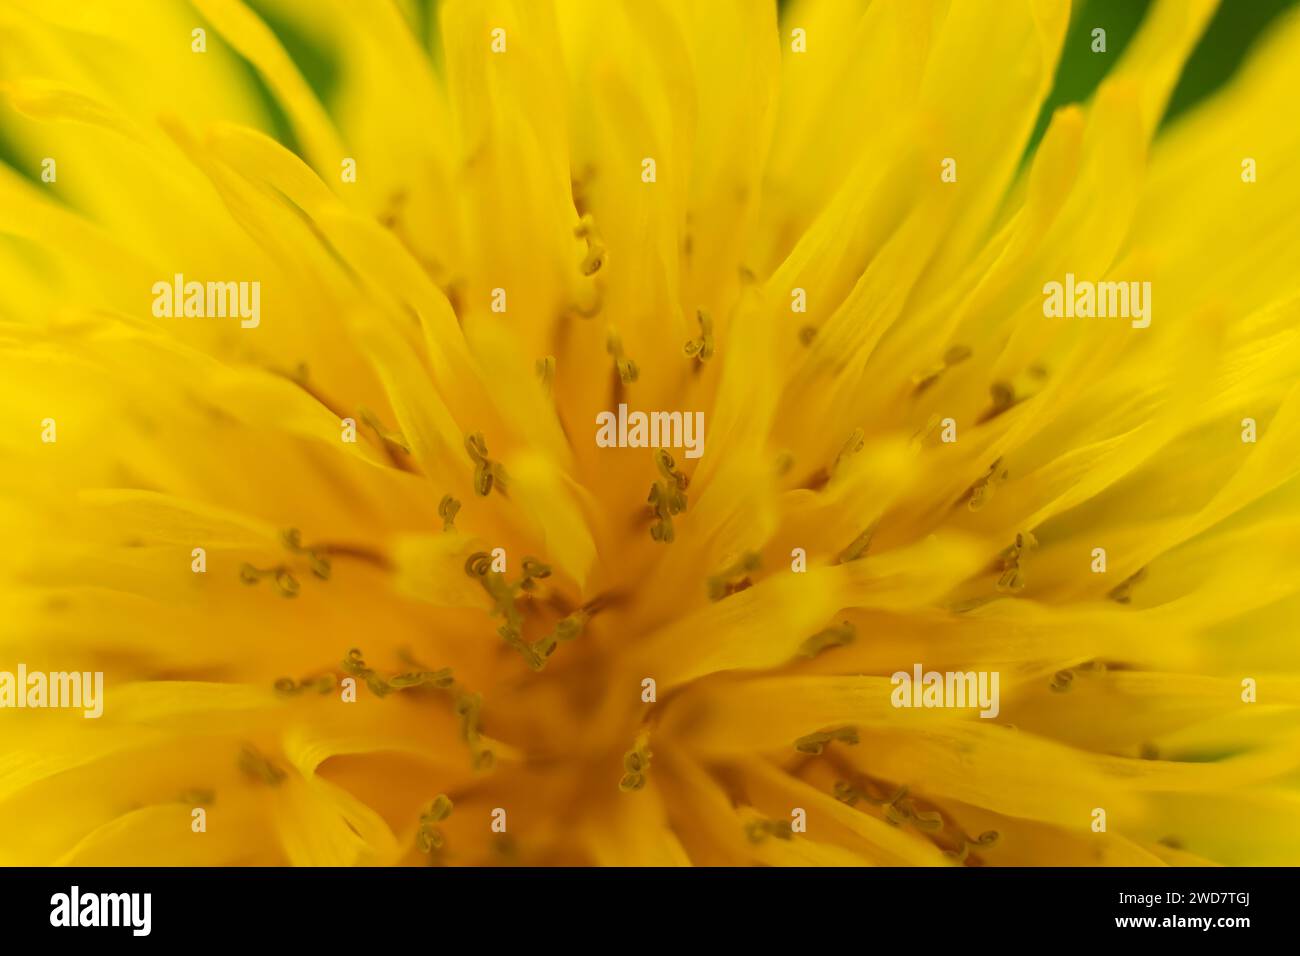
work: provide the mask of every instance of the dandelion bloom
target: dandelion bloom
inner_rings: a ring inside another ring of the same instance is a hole
[[[0,719],[0,862],[27,864],[738,864],[921,865],[1293,863],[1300,859],[1300,644],[1300,342],[1300,126],[1300,18],[1281,17],[1224,90],[1161,128],[1170,93],[1216,5],[1202,0],[1157,1],[1092,97],[1058,109],[1026,156],[1070,26],[1066,2],[767,3],[747,0],[344,2],[57,3],[9,0],[0,7],[0,461],[0,670],[103,676],[101,716],[41,704],[12,680]],[[929,673],[994,690],[993,706],[953,705]],[[601,414],[620,420],[598,443]]]

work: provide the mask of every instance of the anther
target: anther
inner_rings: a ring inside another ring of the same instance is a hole
[[[812,658],[828,649],[851,644],[856,638],[856,629],[850,621],[844,621],[840,625],[828,627],[811,636],[802,643],[797,656],[807,658]]]
[[[585,611],[579,610],[557,622],[553,631],[531,647],[538,660],[538,665],[535,669],[540,671],[560,643],[572,641],[581,635],[590,616]]]
[[[1004,592],[1017,593],[1024,588],[1023,564],[1026,553],[1036,548],[1038,543],[1033,534],[1028,532],[1021,532],[1016,535],[1015,542],[1001,553],[1002,571],[997,583],[997,589]]]
[[[713,323],[710,316],[702,310],[697,310],[697,316],[701,329],[701,334],[699,338],[690,340],[684,344],[684,352],[689,357],[693,357],[702,364],[714,355]]]
[[[757,844],[762,842],[769,837],[773,837],[783,840],[790,840],[794,836],[791,822],[762,819],[749,822],[745,826],[745,833],[750,842]]]
[[[442,849],[445,845],[445,839],[441,831],[436,825],[449,817],[453,808],[452,801],[444,794],[440,794],[428,804],[420,815],[420,826],[417,833],[416,842],[421,852],[430,853]]]
[[[465,442],[466,450],[475,464],[474,485],[476,493],[483,497],[489,495],[495,484],[504,488],[504,472],[500,465],[491,460],[482,434],[477,432],[467,436]]]
[[[863,431],[860,427],[854,429],[838,453],[830,469],[830,474],[832,478],[837,474],[844,463],[863,449],[865,444]]]
[[[837,557],[837,563],[844,564],[858,560],[864,556],[869,548],[879,523],[878,521],[873,523],[856,537],[852,542],[841,551]]]
[[[549,392],[553,385],[554,381],[556,365],[556,360],[554,356],[549,355],[536,360],[535,365],[535,371],[544,388]]]
[[[585,276],[591,276],[601,269],[605,261],[607,254],[606,248],[597,231],[592,214],[588,213],[583,215],[578,225],[574,230],[575,237],[587,239],[587,251],[579,266],[580,272]]]
[[[1147,570],[1144,566],[1107,593],[1108,598],[1118,603],[1127,604],[1131,603],[1131,592],[1133,587],[1145,579],[1147,575]]]
[[[855,805],[862,795],[854,786],[847,781],[841,780],[837,780],[833,786],[832,792],[835,798],[849,806]]]
[[[647,776],[652,756],[651,752],[648,748],[648,738],[643,734],[638,737],[633,749],[625,753],[623,761],[624,773],[619,783],[619,789],[624,792],[631,792],[642,789],[647,781]]]
[[[331,565],[328,559],[321,554],[321,549],[308,547],[302,544],[300,531],[294,527],[282,532],[282,540],[285,546],[290,552],[307,557],[311,573],[322,580],[329,579],[331,572]]]
[[[238,763],[240,770],[250,777],[272,786],[277,786],[285,779],[286,773],[275,765],[252,745],[247,743],[242,746]]]
[[[624,385],[628,385],[636,381],[639,376],[639,369],[635,362],[626,357],[619,333],[611,327],[608,332],[607,339],[607,352],[614,360],[620,382]]]
[[[443,668],[437,671],[426,671],[410,672],[394,676],[388,679],[388,686],[392,689],[400,690],[412,687],[429,686],[438,689],[448,689],[454,682],[453,671],[449,668]]]
[[[915,391],[919,393],[934,384],[951,367],[969,358],[972,353],[970,348],[962,345],[956,345],[949,348],[938,363],[912,376],[912,384]]]
[[[794,743],[794,748],[799,752],[811,755],[820,755],[823,751],[826,744],[836,741],[851,745],[859,744],[859,736],[856,726],[846,726],[827,731],[812,733],[799,738]]]
[[[972,511],[980,510],[992,496],[995,487],[1007,479],[1008,471],[1002,468],[1002,458],[998,457],[990,467],[988,473],[972,485],[967,492],[967,500],[968,508]]]
[[[517,587],[524,591],[533,591],[535,580],[540,580],[550,577],[552,570],[550,566],[533,557],[525,556],[522,562],[522,577]]]
[[[438,507],[438,515],[442,519],[444,532],[454,531],[454,521],[461,507],[461,501],[448,494],[443,496]]]
[[[396,447],[406,454],[410,454],[411,450],[409,445],[401,433],[389,430],[384,426],[375,414],[366,408],[362,407],[359,412],[362,422],[374,432],[384,442]]]
[[[343,671],[351,676],[365,681],[369,689],[378,697],[384,697],[390,692],[389,683],[365,663],[360,648],[351,648],[341,663]]]
[[[264,569],[257,568],[246,562],[240,566],[240,579],[242,583],[249,585],[256,585],[262,577],[273,577],[274,583],[280,594],[287,598],[292,598],[297,596],[300,590],[300,584],[285,565]]]
[[[993,383],[990,387],[991,407],[979,417],[979,422],[987,421],[1001,414],[1011,408],[1017,401],[1014,388],[1010,383],[1001,381]]]
[[[455,712],[461,721],[461,734],[473,754],[473,765],[475,770],[483,770],[490,769],[495,760],[493,752],[480,744],[480,723],[482,704],[481,694],[477,693],[461,692],[455,699]]]
[[[960,844],[957,851],[945,851],[945,855],[959,863],[964,863],[968,857],[971,846],[991,846],[996,843],[1000,836],[998,831],[991,830],[981,833],[976,839],[971,839],[963,833],[960,837]]]
[[[299,683],[289,677],[282,677],[276,680],[273,686],[277,694],[284,697],[295,696],[313,690],[321,694],[327,694],[336,687],[336,678],[332,673],[313,678],[305,678]]]
[[[750,587],[752,583],[747,575],[760,569],[761,560],[758,552],[746,552],[738,559],[708,579],[707,584],[708,597],[713,602]]]
[[[656,466],[662,477],[661,481],[652,484],[648,500],[656,520],[650,529],[653,540],[671,544],[675,536],[672,517],[686,511],[687,499],[684,492],[690,482],[685,474],[677,471],[675,461],[665,449],[657,449],[654,455]]]

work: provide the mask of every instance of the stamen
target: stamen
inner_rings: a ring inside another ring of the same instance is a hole
[[[607,353],[615,359],[615,364],[620,382],[625,386],[635,382],[639,376],[639,369],[635,362],[625,356],[620,334],[612,327],[608,330],[607,339]]]
[[[1075,675],[1072,670],[1066,669],[1055,673],[1049,685],[1049,689],[1055,693],[1063,693],[1069,691],[1072,685]]]
[[[951,367],[969,358],[972,353],[968,346],[956,345],[949,348],[937,364],[917,373],[912,376],[912,384],[915,392],[920,393],[935,383]]]
[[[879,524],[878,519],[860,533],[852,542],[841,551],[837,557],[837,563],[844,564],[858,560],[864,556],[869,548]]]
[[[534,588],[534,581],[550,577],[552,570],[550,566],[533,557],[525,556],[522,562],[522,577],[518,585],[519,589],[531,592]]]
[[[671,543],[675,536],[672,517],[686,510],[687,500],[684,490],[689,486],[689,480],[685,474],[677,471],[674,459],[665,449],[657,449],[654,456],[656,465],[662,477],[661,481],[652,484],[648,500],[656,521],[650,530],[653,540]]]
[[[631,792],[642,789],[645,785],[652,756],[651,752],[648,748],[648,736],[643,733],[638,737],[633,749],[625,753],[623,762],[625,772],[619,783],[619,789],[623,792]]]
[[[701,329],[701,336],[697,339],[692,339],[685,343],[684,351],[687,356],[692,357],[702,364],[714,355],[713,323],[710,316],[702,310],[697,310],[697,316]]]
[[[832,479],[837,475],[842,465],[863,449],[865,444],[863,429],[855,428],[837,455],[830,470],[830,475]]]
[[[874,797],[862,787],[857,787],[847,781],[839,780],[832,786],[835,798],[852,807],[860,799],[883,809],[884,821],[894,826],[909,824],[924,832],[931,833],[941,831],[944,826],[942,814],[933,810],[918,810],[912,800],[908,799],[908,786],[902,785],[890,797],[883,799]]]
[[[750,587],[752,583],[747,574],[757,571],[761,563],[760,555],[756,552],[746,552],[738,559],[718,573],[710,577],[707,582],[707,593],[711,601],[716,601]]]
[[[505,580],[504,574],[491,571],[491,555],[487,552],[475,552],[466,559],[465,568],[467,575],[478,579],[493,605],[492,614],[501,617],[504,622],[496,632],[506,643],[520,654],[531,669],[539,672],[545,665],[545,655],[539,652],[545,641],[533,646],[523,638],[523,619],[515,603],[520,593],[535,591],[535,582],[549,577],[552,572],[550,566],[533,557],[524,557],[522,576],[513,586]]]
[[[910,822],[919,829],[929,832],[937,831],[943,829],[943,819],[941,814],[936,811],[918,811],[912,810]]]
[[[296,597],[300,590],[300,585],[296,578],[292,575],[286,565],[280,565],[265,569],[260,569],[247,562],[240,565],[240,581],[247,585],[256,585],[261,578],[272,576],[276,587],[282,596],[288,598]]]
[[[828,731],[812,733],[797,739],[794,743],[795,750],[810,755],[821,755],[826,744],[837,741],[850,745],[855,745],[859,743],[859,736],[856,726],[846,726]]]
[[[444,794],[439,794],[420,814],[420,825],[416,839],[417,845],[421,852],[430,854],[445,847],[444,833],[435,825],[448,818],[453,808],[452,801]]]
[[[532,669],[540,671],[541,661],[532,647],[522,637],[523,621],[516,605],[517,592],[523,583],[530,580],[526,572],[520,583],[512,586],[505,579],[504,574],[491,571],[491,555],[487,552],[475,552],[468,557],[465,564],[466,574],[478,578],[493,606],[492,615],[501,617],[505,622],[498,628],[498,635],[510,646],[521,654]],[[546,567],[533,559],[529,559],[534,570]]]
[[[1107,594],[1108,598],[1118,603],[1127,604],[1131,603],[1131,592],[1133,587],[1145,579],[1147,575],[1147,569],[1143,567],[1120,583]]]
[[[482,704],[482,698],[480,693],[461,692],[457,697],[455,703],[455,712],[461,720],[461,734],[473,753],[473,765],[475,770],[490,770],[496,758],[492,751],[481,745],[480,738],[480,723]]]
[[[604,264],[607,253],[606,248],[597,231],[593,216],[589,213],[585,213],[582,217],[578,225],[574,230],[575,237],[587,239],[587,252],[579,266],[580,272],[585,276],[594,275]]]
[[[363,406],[359,412],[362,422],[373,431],[382,441],[399,449],[407,454],[411,454],[411,448],[401,433],[389,430],[383,425],[375,414]]]
[[[455,530],[454,525],[455,518],[461,507],[460,501],[448,493],[441,500],[438,507],[438,515],[442,519],[444,532],[450,532]]]
[[[443,668],[437,671],[424,671],[412,672],[396,675],[388,679],[389,688],[397,690],[421,686],[428,686],[438,689],[448,689],[454,682],[453,673],[450,668]]]
[[[849,781],[837,780],[833,786],[832,792],[835,798],[849,806],[854,806],[862,795],[859,792]]]
[[[361,649],[353,648],[348,651],[341,665],[343,670],[352,677],[364,680],[372,693],[381,698],[386,696],[390,691],[388,682],[378,675],[376,671],[368,666],[363,658]]]
[[[850,621],[844,621],[841,625],[828,627],[818,632],[804,641],[799,650],[798,656],[806,658],[813,658],[824,651],[833,648],[850,644],[856,639],[856,629]]]
[[[887,798],[878,798],[872,797],[869,793],[862,791],[861,796],[868,802],[876,806],[885,807],[890,807],[906,797],[910,788],[906,785],[900,785],[893,795]]]
[[[988,473],[972,485],[966,493],[968,508],[972,511],[979,511],[992,496],[995,487],[1007,479],[1008,471],[1001,468],[1002,458],[998,457],[990,467]]]
[[[282,539],[286,548],[293,553],[307,556],[311,573],[323,580],[328,580],[331,573],[331,565],[328,559],[321,554],[321,549],[305,547],[302,543],[300,531],[293,527],[282,532]]]
[[[579,172],[577,177],[571,177],[571,192],[575,208],[580,216],[585,217],[588,204],[588,189],[590,185],[596,178],[596,171],[593,165],[589,163]]]
[[[1037,547],[1037,541],[1033,534],[1028,532],[1019,532],[1014,543],[1001,553],[1002,571],[997,583],[997,589],[1004,592],[1017,593],[1024,588],[1023,562],[1027,552]]]
[[[544,388],[549,393],[553,387],[556,365],[556,360],[554,356],[550,355],[536,360],[535,365],[535,371]]]
[[[304,678],[301,682],[295,682],[291,677],[282,677],[276,680],[273,686],[277,694],[283,697],[295,696],[311,690],[315,690],[322,695],[331,692],[336,686],[336,677],[332,674],[327,674],[317,677]]]
[[[914,448],[921,445],[939,426],[943,420],[938,413],[932,413],[927,419],[924,425],[912,434],[910,438],[910,445]]]
[[[531,647],[537,657],[539,664],[535,669],[540,671],[560,643],[569,642],[575,639],[581,635],[589,618],[588,614],[580,609],[557,622],[554,630]]]
[[[997,842],[1000,836],[998,831],[990,830],[980,834],[978,838],[972,839],[964,834],[960,834],[960,844],[957,851],[944,851],[945,855],[959,863],[964,863],[968,857],[971,846],[981,847],[986,846],[991,846]]]
[[[1004,381],[997,381],[990,386],[991,406],[977,418],[977,424],[986,422],[1000,415],[1018,403],[1013,385]]]
[[[477,432],[466,436],[465,446],[468,453],[475,464],[474,483],[475,490],[478,495],[484,497],[488,496],[495,485],[499,486],[504,494],[505,476],[503,468],[488,457],[488,451],[482,434]]]
[[[245,743],[241,749],[238,763],[240,770],[250,777],[272,786],[277,786],[286,778],[286,773],[275,765],[251,744]]]
[[[545,664],[533,646],[524,640],[518,628],[504,624],[498,628],[498,633],[507,644],[524,658],[526,664],[534,671],[540,671]]]
[[[963,614],[968,613],[993,601],[996,598],[987,594],[978,596],[954,602],[949,606],[949,610],[953,613],[958,614]]]
[[[765,819],[748,822],[744,829],[747,837],[751,843],[757,844],[762,842],[769,837],[773,837],[783,840],[791,840],[793,836],[792,822]]]

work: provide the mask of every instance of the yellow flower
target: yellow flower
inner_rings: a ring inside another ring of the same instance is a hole
[[[10,166],[0,166],[0,673],[103,673],[102,717],[52,707],[0,709],[0,862],[83,864],[1269,864],[1300,862],[1300,555],[1299,128],[1300,18],[1280,21],[1228,89],[1156,135],[1167,98],[1215,4],[1161,0],[1089,103],[1060,108],[1028,161],[1021,157],[1055,72],[1070,14],[1065,2],[806,3],[777,14],[771,2],[448,0],[440,5],[307,0],[79,3],[8,0],[0,7],[0,129]],[[604,447],[596,422],[620,407],[703,419],[698,459],[685,447]],[[1149,281],[1136,318],[1051,315],[1046,285]],[[994,707],[933,707],[894,676],[933,672],[999,680]]]

